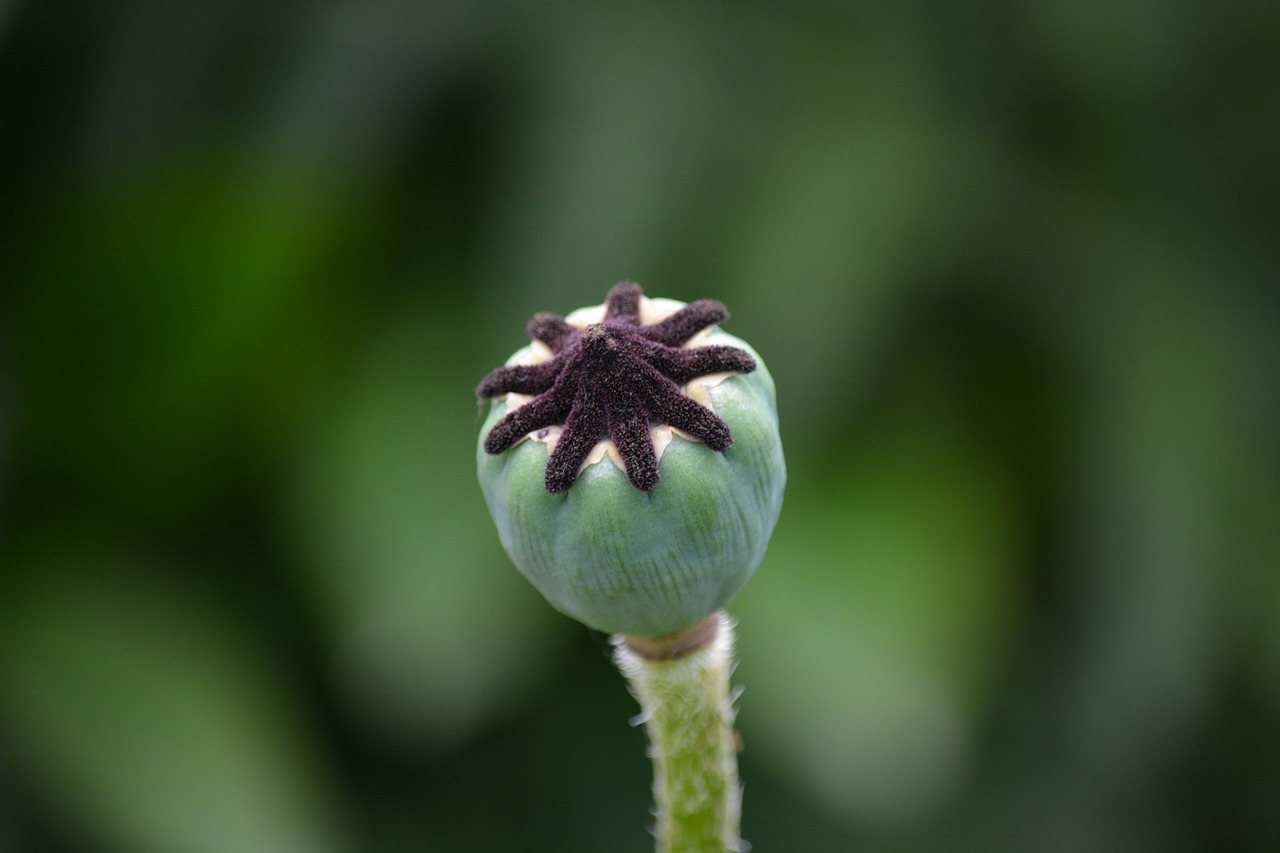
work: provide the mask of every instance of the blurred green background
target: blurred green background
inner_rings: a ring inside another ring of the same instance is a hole
[[[649,768],[631,700],[601,638],[552,611],[504,558],[474,479],[475,383],[521,344],[528,315],[598,303],[616,280],[634,277],[654,296],[722,299],[734,314],[726,328],[756,345],[776,377],[791,479],[783,515],[764,565],[730,609],[740,621],[745,836],[764,851],[1280,850],[1280,3],[1130,0],[660,3],[271,0],[0,1],[0,819],[0,850],[27,853],[399,853],[403,851],[648,851]]]

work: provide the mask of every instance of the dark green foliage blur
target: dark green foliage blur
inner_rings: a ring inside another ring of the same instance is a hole
[[[649,850],[649,768],[634,703],[608,659],[608,641],[552,611],[503,555],[474,479],[475,383],[521,344],[528,315],[598,303],[618,279],[635,278],[654,296],[721,299],[775,374],[790,475],[785,510],[764,564],[730,610],[739,619],[744,836],[767,851],[1187,851],[1280,849],[1280,5],[1260,0],[800,3],[133,0],[0,2],[0,852],[27,853],[296,853]]]

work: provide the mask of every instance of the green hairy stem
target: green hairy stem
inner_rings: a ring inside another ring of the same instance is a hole
[[[730,853],[744,849],[739,836],[741,789],[738,781],[733,701],[728,682],[733,666],[733,622],[722,610],[677,637],[655,640],[615,637],[615,659],[643,710],[634,722],[646,724],[654,766],[654,789],[657,823],[655,830],[658,853]]]

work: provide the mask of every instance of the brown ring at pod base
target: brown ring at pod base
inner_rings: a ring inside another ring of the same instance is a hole
[[[720,625],[720,615],[717,611],[696,624],[676,633],[659,637],[624,636],[623,640],[632,651],[644,659],[654,662],[674,661],[704,648],[713,642],[719,631]]]

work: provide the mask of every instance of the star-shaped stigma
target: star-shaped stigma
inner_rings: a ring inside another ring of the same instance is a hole
[[[711,410],[682,393],[680,387],[698,377],[721,372],[753,372],[757,362],[744,349],[714,345],[682,348],[694,334],[728,317],[724,304],[713,300],[696,300],[657,323],[645,325],[640,321],[641,286],[623,281],[608,292],[604,321],[577,328],[555,313],[535,313],[526,326],[527,334],[549,346],[554,357],[546,362],[498,368],[487,375],[477,388],[477,396],[484,400],[510,393],[534,395],[531,401],[500,418],[484,439],[484,449],[491,454],[501,454],[532,432],[554,425],[564,425],[545,471],[545,488],[552,493],[566,492],[574,483],[582,465],[597,443],[607,437],[616,445],[630,483],[641,491],[651,491],[659,480],[659,469],[650,429],[651,423],[667,424],[703,441],[712,451],[725,451],[733,441],[729,427]]]

